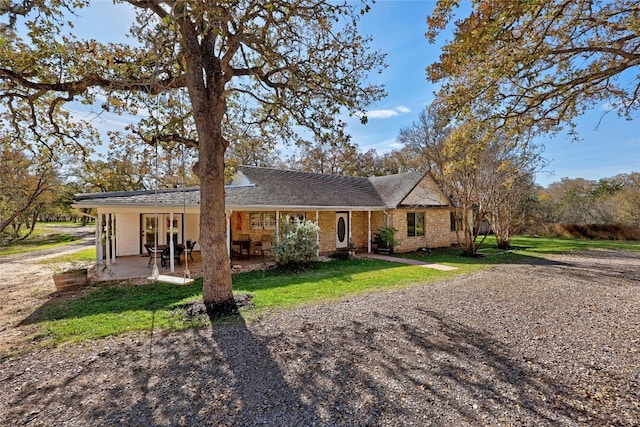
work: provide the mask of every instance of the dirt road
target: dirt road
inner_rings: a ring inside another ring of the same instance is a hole
[[[51,226],[52,230],[56,233],[72,234],[81,238],[72,244],[44,250],[0,257],[0,352],[12,347],[24,337],[29,335],[32,331],[27,327],[16,328],[15,324],[37,308],[47,302],[55,291],[52,275],[54,270],[65,268],[60,264],[46,263],[46,259],[51,259],[64,254],[76,252],[94,245],[94,227],[61,227]]]

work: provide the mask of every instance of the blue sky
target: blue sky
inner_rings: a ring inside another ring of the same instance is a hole
[[[408,126],[417,119],[419,112],[433,100],[436,88],[427,81],[425,67],[438,59],[441,45],[429,45],[424,36],[426,29],[426,17],[435,5],[435,1],[383,0],[375,3],[371,11],[362,21],[362,31],[373,36],[375,47],[387,53],[388,68],[384,73],[381,80],[387,87],[388,97],[370,108],[377,112],[398,113],[377,119],[371,114],[369,124],[362,126],[352,121],[349,128],[354,140],[363,148],[374,148],[381,151],[389,150],[397,147],[396,137],[400,128]],[[640,172],[640,112],[636,113],[633,122],[620,118],[613,112],[604,115],[606,106],[604,104],[595,108],[577,120],[580,143],[571,142],[565,134],[539,139],[545,148],[544,157],[550,161],[546,172],[538,174],[536,182],[545,186],[564,177],[574,178],[579,177],[595,180],[633,171]]]
[[[369,108],[367,125],[361,125],[356,117],[348,121],[348,130],[352,136],[352,141],[358,144],[363,151],[373,148],[380,152],[389,151],[400,147],[396,139],[400,129],[409,125],[417,119],[418,115],[434,98],[435,87],[426,80],[425,67],[439,57],[440,45],[430,45],[425,38],[426,18],[436,4],[433,0],[378,0],[361,20],[361,32],[373,36],[373,47],[387,54],[387,67],[381,75],[372,76],[375,82],[384,84],[388,93],[387,97]],[[545,172],[538,175],[537,182],[545,186],[564,177],[574,178],[579,177],[595,180],[616,175],[620,173],[640,172],[640,113],[636,113],[633,122],[620,118],[613,112],[604,115],[606,105],[598,106],[578,119],[578,132],[583,141],[579,143],[572,142],[564,135],[540,139],[545,147],[545,156],[550,162]],[[123,5],[113,6],[111,0],[98,0],[76,25],[77,32],[101,40],[122,40],[122,34],[128,31],[128,19],[122,19],[126,13]],[[103,127],[114,129],[127,119],[112,114],[104,116]]]

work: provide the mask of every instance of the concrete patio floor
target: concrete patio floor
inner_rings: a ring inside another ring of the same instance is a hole
[[[149,266],[149,255],[139,255],[137,256],[126,256],[118,257],[115,262],[109,267],[103,265],[101,272],[97,272],[97,280],[100,281],[141,278],[149,277],[152,272],[153,261],[151,261],[151,266]],[[177,277],[183,277],[184,271],[188,266],[191,277],[201,277],[202,273],[202,265],[200,252],[193,252],[193,261],[189,256],[187,264],[182,256],[182,265],[174,264],[174,272],[171,272],[170,266],[162,267],[160,258],[157,258],[158,271],[162,275],[173,275]],[[252,256],[232,257],[232,264],[234,267],[239,266],[247,266],[268,263],[274,259],[269,256]]]

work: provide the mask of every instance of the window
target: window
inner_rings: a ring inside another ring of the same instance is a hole
[[[250,217],[251,219],[251,229],[275,229],[276,219],[275,212],[260,212],[256,213],[251,213]]]
[[[264,217],[262,213],[252,213],[250,217],[251,217],[251,229],[264,229]]]
[[[268,212],[264,213],[264,228],[267,229],[275,229],[276,227],[276,216],[275,212]]]
[[[454,211],[455,212],[450,212],[450,230],[453,231],[461,231],[462,229],[462,221],[458,213]]]
[[[407,212],[407,237],[423,236],[425,235],[424,224],[424,212]]]
[[[306,217],[305,213],[303,212],[291,212],[285,215],[289,216],[289,217],[291,224],[294,224],[296,220],[301,221],[305,221]]]

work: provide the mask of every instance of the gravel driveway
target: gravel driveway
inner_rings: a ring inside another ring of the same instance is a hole
[[[275,313],[255,322],[165,334],[156,332],[33,353],[0,361],[0,425],[211,425],[328,426],[525,425],[640,425],[640,254],[620,251],[592,251],[501,266],[426,286],[379,293]]]

